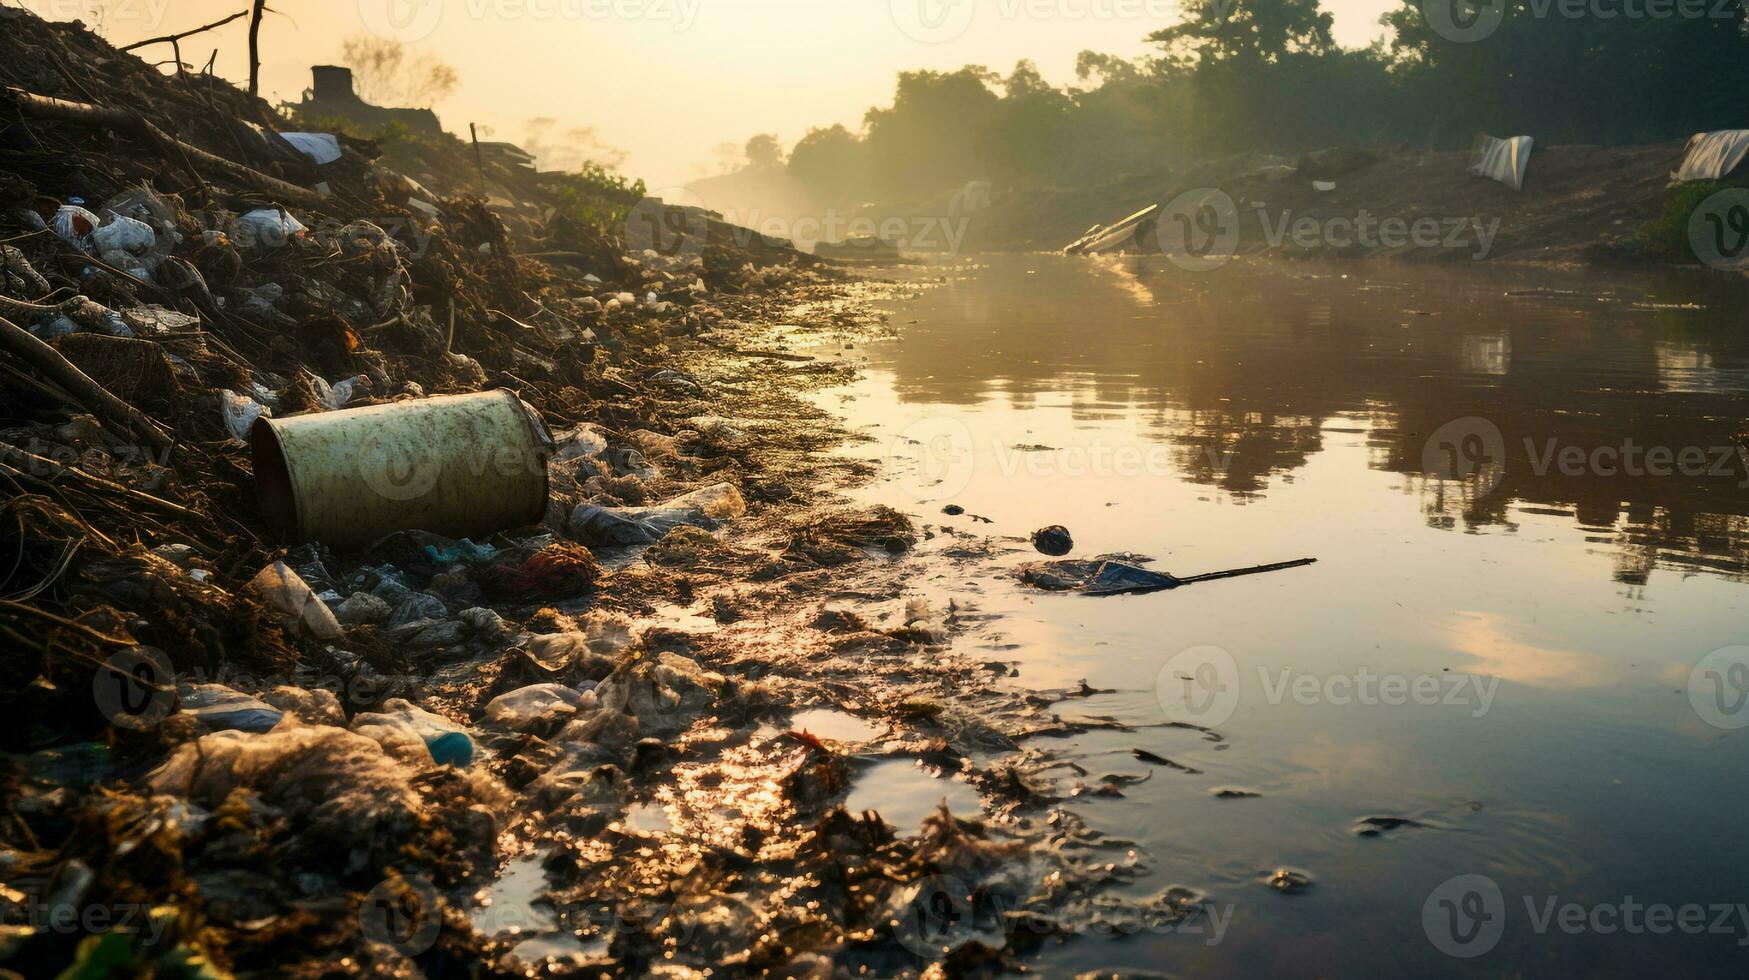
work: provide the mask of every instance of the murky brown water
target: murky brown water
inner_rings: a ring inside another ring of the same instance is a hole
[[[1749,627],[1749,481],[1734,438],[1749,427],[1749,287],[1717,278],[1572,277],[1504,269],[1238,265],[1196,276],[1149,259],[1102,263],[1031,255],[994,258],[895,310],[903,339],[870,350],[867,379],[826,402],[867,427],[887,475],[866,494],[970,534],[1017,535],[1057,522],[1074,532],[1077,557],[1134,550],[1179,575],[1310,555],[1312,567],[1143,596],[1100,599],[1030,592],[1012,576],[1031,548],[969,574],[957,566],[916,583],[918,595],[959,602],[978,625],[960,648],[1016,666],[1018,685],[1114,688],[1072,706],[1137,728],[1051,743],[1091,773],[1153,774],[1118,797],[1069,801],[1098,830],[1137,842],[1149,871],[1137,894],[1180,883],[1203,891],[1226,919],[1115,940],[1081,939],[1044,953],[1046,973],[1123,966],[1198,975],[1722,972],[1749,962],[1749,841],[1742,832],[1749,781],[1749,657]],[[1262,883],[1276,869],[1302,870],[1312,885],[1289,895]],[[1141,747],[1201,772],[1153,767],[1130,754]],[[1169,719],[1211,725],[1219,741],[1188,729],[1151,727]],[[1374,816],[1419,823],[1379,831]],[[940,533],[923,550],[955,544]]]

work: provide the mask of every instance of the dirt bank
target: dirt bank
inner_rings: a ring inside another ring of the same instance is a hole
[[[1155,203],[1167,208],[1179,197],[1217,189],[1232,199],[1240,230],[1230,248],[1239,254],[1272,253],[1290,257],[1378,257],[1433,261],[1465,261],[1473,258],[1566,265],[1623,262],[1696,264],[1686,245],[1688,210],[1703,197],[1695,187],[1671,189],[1668,178],[1684,157],[1685,140],[1642,146],[1536,146],[1522,191],[1468,173],[1468,152],[1328,151],[1297,160],[1251,154],[1209,163],[1186,172],[1128,175],[1091,187],[1012,189],[995,194],[991,207],[968,216],[968,249],[1056,250],[1079,238],[1091,225],[1108,223]],[[1365,219],[1431,220],[1445,230],[1462,221],[1470,228],[1459,240],[1428,245],[1405,241],[1366,241],[1349,226]],[[1308,218],[1318,229],[1296,237],[1293,225]],[[1721,183],[1736,186],[1749,182],[1749,174],[1737,174]],[[1317,191],[1313,180],[1333,182],[1334,190]]]

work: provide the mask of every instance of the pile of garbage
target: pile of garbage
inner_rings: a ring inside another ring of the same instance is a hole
[[[446,891],[491,878],[506,784],[486,770],[482,740],[587,723],[598,743],[630,749],[692,666],[670,655],[655,669],[617,667],[585,639],[566,651],[535,640],[539,608],[596,594],[610,574],[596,553],[660,540],[675,527],[713,528],[748,511],[732,456],[733,424],[698,412],[700,385],[665,361],[669,344],[734,325],[781,289],[820,278],[806,257],[761,236],[734,237],[715,217],[657,209],[662,251],[586,226],[511,228],[465,187],[427,186],[376,164],[374,144],[342,134],[303,133],[271,107],[208,74],[158,71],[85,30],[6,7],[0,13],[0,505],[1,709],[9,714],[0,784],[10,814],[0,835],[0,961],[26,975],[110,975],[106,970],[202,977],[264,969],[382,968],[404,955],[351,912],[360,892],[404,874]],[[491,506],[449,502],[454,526],[436,527],[418,507],[471,465],[496,465],[516,426],[526,438],[511,481],[539,496]],[[450,664],[491,689],[477,728],[422,706],[418,681]],[[468,417],[391,442],[397,419],[484,398],[511,429]],[[421,960],[427,972],[481,961],[471,931],[446,929]],[[436,451],[451,452],[435,490],[404,482]],[[149,928],[110,929],[130,907]],[[534,174],[522,206],[548,193]],[[316,472],[316,443],[338,468]],[[530,259],[561,243],[562,262]]]
[[[791,336],[879,322],[834,303],[857,286],[788,247],[695,210],[604,198],[628,216],[619,228],[580,223],[563,198],[579,185],[534,172],[496,174],[492,201],[473,196],[478,173],[461,143],[417,146],[417,179],[386,165],[371,140],[309,130],[210,74],[153,69],[83,29],[0,6],[0,636],[0,709],[23,721],[0,734],[0,976],[529,975],[532,971],[637,974],[661,969],[785,976],[908,972],[945,957],[973,973],[1098,920],[1097,888],[1134,880],[1143,865],[1053,805],[1061,762],[1016,740],[1085,729],[1045,697],[991,688],[988,671],[945,650],[956,614],[912,595],[900,560],[928,534],[891,508],[848,506],[824,488],[864,472],[831,449],[844,430],[799,393],[846,379],[848,368],[777,349]],[[1012,817],[1002,835],[942,810],[913,835],[843,807],[858,758],[790,722],[816,705],[882,720],[881,748],[976,786]],[[571,911],[605,914],[537,928],[490,921],[490,891],[507,861],[531,863]],[[927,921],[946,880],[979,904],[978,924]],[[629,814],[662,801],[689,836],[654,839]],[[1040,551],[1067,551],[1068,532],[1047,528]],[[862,611],[827,606],[846,594],[869,599]]]

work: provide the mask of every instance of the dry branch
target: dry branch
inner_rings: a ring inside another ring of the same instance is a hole
[[[251,10],[244,10],[209,24],[181,32],[137,41],[122,47],[118,50],[125,52],[158,43],[175,43],[194,35],[219,28],[250,14]]]
[[[6,87],[6,93],[22,111],[39,118],[128,131],[157,142],[167,155],[180,153],[188,160],[251,184],[287,203],[313,207],[323,205],[325,198],[316,192],[279,179],[201,149],[170,136],[137,112],[69,101],[35,94],[13,87]]]
[[[0,349],[24,361],[71,394],[79,406],[99,417],[133,433],[157,449],[170,448],[172,441],[159,424],[103,388],[43,341],[4,318],[0,318]]]

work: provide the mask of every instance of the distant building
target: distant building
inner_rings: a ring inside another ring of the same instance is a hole
[[[440,135],[443,131],[437,115],[429,108],[394,108],[377,106],[363,100],[356,94],[352,69],[342,66],[321,65],[312,67],[313,84],[296,108],[301,112],[317,116],[333,116],[343,118],[367,129],[373,129],[389,123],[397,123],[417,134]]]

